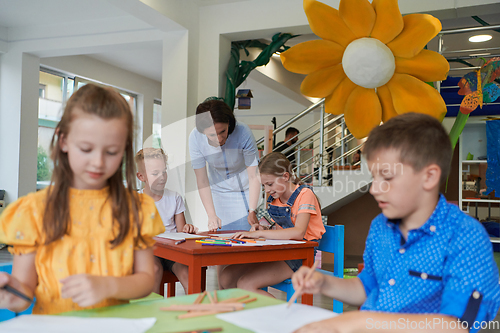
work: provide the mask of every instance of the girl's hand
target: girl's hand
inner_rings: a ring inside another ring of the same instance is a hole
[[[21,292],[27,296],[33,298],[33,293],[28,290],[16,277],[11,275],[4,272],[0,272],[0,309],[7,308],[11,310],[16,312],[20,312],[28,307],[30,303],[23,299],[3,289],[4,286],[8,285],[12,287]]]
[[[198,232],[198,228],[191,224],[185,224],[182,231],[183,232],[187,233],[194,234]]]
[[[219,216],[214,215],[210,216],[209,214],[208,219],[208,228],[210,232],[214,232],[218,229],[222,227],[222,223],[220,218],[217,217]]]
[[[311,277],[307,280],[304,279],[310,270],[310,268],[305,266],[301,266],[292,276],[292,283],[295,290],[299,290],[301,287],[303,288],[301,294],[305,293],[310,294],[316,294],[320,292],[324,282],[324,275],[318,272],[314,272]]]
[[[73,302],[82,307],[87,307],[98,303],[107,298],[110,298],[116,285],[112,283],[112,279],[110,277],[102,276],[97,276],[86,274],[77,274],[65,278],[60,281],[62,284],[61,294],[62,298],[71,298]]]
[[[260,236],[258,231],[250,231],[248,232],[238,232],[234,234],[231,238],[235,239],[246,238],[259,238]]]

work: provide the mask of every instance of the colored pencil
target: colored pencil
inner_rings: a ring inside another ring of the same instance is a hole
[[[226,304],[218,303],[217,304],[213,303],[209,304],[205,303],[206,304],[187,304],[171,305],[167,307],[161,307],[160,310],[165,311],[208,311],[212,310],[223,311],[232,311],[241,310],[245,307],[243,303],[224,303]]]
[[[211,304],[214,304],[215,303],[210,293],[211,292],[207,292],[207,296]]]
[[[309,280],[312,275],[317,267],[319,263],[318,261],[315,261],[307,274],[304,279],[304,281],[301,287],[295,291],[292,297],[288,302],[287,307],[288,308],[290,307],[292,303],[294,303],[297,298],[302,291],[304,285],[307,280]]]
[[[190,312],[183,314],[177,316],[178,319],[190,318],[202,316],[218,314],[218,313],[233,312],[237,310],[235,309],[231,309],[233,310],[222,310],[202,311],[196,311]]]
[[[226,244],[220,243],[221,244],[212,243],[214,244],[208,243],[203,243],[200,245],[205,246],[232,246],[232,244]]]
[[[203,300],[205,296],[207,293],[207,291],[205,291],[199,295],[196,299],[193,304],[200,304]]]
[[[238,302],[244,299],[249,297],[249,295],[244,295],[246,296],[242,296],[237,298],[231,298],[224,300],[223,300],[218,303],[229,303]]]
[[[33,301],[33,299],[32,299],[23,293],[16,289],[8,285],[5,285],[5,286],[1,288],[3,289],[10,293],[19,297],[28,302],[32,303]]]

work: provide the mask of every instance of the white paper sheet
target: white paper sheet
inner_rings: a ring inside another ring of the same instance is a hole
[[[281,304],[273,306],[262,307],[248,310],[238,311],[216,315],[216,317],[240,327],[248,329],[258,333],[290,333],[307,324],[310,323],[334,317],[338,314],[325,309],[294,303],[288,309],[286,304]]]
[[[159,237],[174,240],[194,239],[207,238],[208,236],[201,235],[197,234],[192,234],[180,232],[175,232],[173,233],[164,233],[156,235],[156,237]]]
[[[34,332],[41,333],[65,333],[69,332],[74,333],[105,333],[109,332],[132,333],[143,333],[150,329],[156,321],[156,318],[127,319],[121,318],[87,318],[59,316],[41,315],[23,315],[0,323],[0,332],[5,333],[30,333]]]

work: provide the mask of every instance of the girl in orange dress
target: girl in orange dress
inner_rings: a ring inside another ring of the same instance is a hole
[[[1,288],[8,285],[37,300],[32,313],[47,314],[126,303],[130,299],[145,297],[152,291],[154,284],[153,236],[165,230],[152,199],[146,195],[137,194],[134,190],[133,116],[125,99],[114,90],[88,84],[74,93],[68,101],[62,118],[56,128],[51,145],[54,169],[50,186],[43,190],[23,197],[8,206],[0,218],[0,242],[11,245],[10,251],[14,254],[12,274],[0,273],[0,307],[20,312],[31,304],[19,297]]]

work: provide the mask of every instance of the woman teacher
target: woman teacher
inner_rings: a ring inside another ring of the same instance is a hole
[[[223,100],[211,99],[199,104],[196,110],[196,127],[191,133],[189,139],[189,147],[192,166],[196,176],[198,191],[208,217],[208,230],[213,231],[218,229],[227,230],[249,230],[250,226],[258,223],[255,210],[257,209],[260,187],[260,183],[256,175],[258,162],[258,152],[253,134],[247,125],[236,120],[230,107]]]

